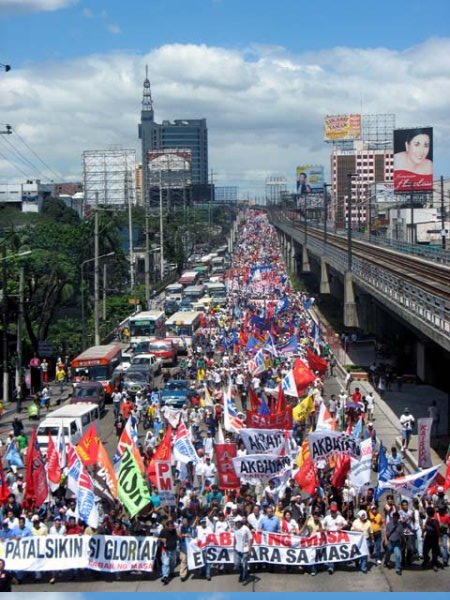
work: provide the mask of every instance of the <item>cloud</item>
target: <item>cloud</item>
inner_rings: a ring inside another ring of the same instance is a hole
[[[94,16],[93,12],[91,9],[87,8],[83,8],[82,13],[83,16],[87,18],[93,18]]]
[[[78,3],[78,0],[0,0],[0,15],[6,13],[10,14],[15,13],[44,12],[49,12],[69,7]]]
[[[0,78],[0,112],[3,122],[10,123],[43,159],[67,178],[81,179],[81,154],[83,150],[107,148],[120,143],[124,148],[135,148],[140,161],[140,142],[137,134],[146,64],[150,65],[150,76],[156,120],[183,118],[207,118],[209,134],[210,165],[216,172],[218,185],[239,185],[241,191],[262,193],[267,175],[286,175],[294,186],[295,165],[308,163],[329,165],[330,147],[323,143],[323,115],[359,112],[362,104],[364,113],[395,113],[397,127],[425,124],[434,126],[434,155],[436,175],[448,175],[450,124],[450,38],[430,40],[401,52],[379,48],[339,48],[294,55],[279,47],[250,47],[239,50],[192,44],[168,44],[151,50],[145,55],[122,52],[84,57],[76,60],[30,65],[23,69],[17,69]],[[0,181],[24,178],[0,159]],[[0,151],[6,155],[8,149],[0,142]]]
[[[121,33],[121,29],[119,25],[115,24],[108,24],[107,27],[107,29],[110,33],[115,34],[119,34]]]

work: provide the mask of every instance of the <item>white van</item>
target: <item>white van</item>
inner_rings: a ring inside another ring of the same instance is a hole
[[[76,445],[89,427],[94,423],[99,434],[100,414],[100,407],[96,404],[79,403],[64,406],[48,414],[40,423],[37,430],[37,439],[42,453],[46,455],[48,446],[49,434],[51,434],[54,442],[56,444],[59,431],[61,427],[63,428],[66,446],[69,442]]]

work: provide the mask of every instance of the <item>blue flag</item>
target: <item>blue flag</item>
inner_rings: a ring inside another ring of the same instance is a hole
[[[380,498],[384,491],[380,486],[380,483],[384,483],[390,479],[392,475],[390,466],[389,466],[384,447],[380,440],[380,448],[378,460],[378,484],[374,495],[374,499],[377,500]]]
[[[357,422],[355,426],[352,431],[352,436],[357,439],[360,439],[362,432],[362,418],[360,417]]]
[[[10,444],[6,453],[4,459],[8,461],[10,466],[16,466],[19,468],[23,468],[24,464],[22,460],[19,452],[17,448],[15,440],[13,440]]]
[[[270,415],[270,410],[268,406],[263,397],[261,397],[259,412],[260,415]]]

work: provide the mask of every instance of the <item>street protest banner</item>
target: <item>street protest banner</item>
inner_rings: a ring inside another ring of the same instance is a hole
[[[249,559],[250,563],[266,562],[275,565],[294,565],[299,566],[355,560],[368,555],[367,543],[362,533],[349,531],[321,532],[309,537],[303,537],[286,534],[271,533],[259,531],[252,531],[253,542]],[[200,568],[205,564],[205,560],[210,563],[234,563],[233,536],[230,532],[208,535],[203,543],[196,539],[189,540],[187,545],[188,555],[188,570],[194,570]]]
[[[266,429],[242,429],[240,433],[240,438],[249,454],[259,453],[262,454],[270,454],[278,456],[284,448],[286,439],[284,430]]]
[[[100,571],[128,571],[132,570],[153,571],[155,557],[158,546],[158,538],[152,537],[114,536],[97,535],[89,536],[71,536],[49,535],[44,537],[34,536],[13,540],[8,540],[0,545],[0,557],[4,559],[10,571],[56,571],[72,569],[90,569]]]
[[[174,487],[171,469],[171,460],[166,460],[164,461],[155,461],[155,465],[156,483],[160,500],[161,506],[175,506],[175,489]]]
[[[369,438],[361,442],[360,446],[361,456],[360,460],[357,460],[351,457],[351,466],[349,475],[350,483],[358,489],[361,489],[365,484],[370,483],[373,451],[372,440],[373,439]]]
[[[120,462],[120,466],[117,479],[118,483],[118,497],[128,512],[131,518],[137,514],[150,503],[150,496],[149,491],[138,465],[129,447],[126,447]]]
[[[268,480],[277,477],[281,477],[285,471],[291,467],[291,460],[290,456],[282,456],[255,454],[233,458],[233,463],[236,474],[242,481],[258,483],[263,480]]]
[[[247,410],[246,415],[246,420],[247,428],[254,429],[273,429],[292,430],[292,414],[291,410],[274,414],[260,414],[253,410]]]
[[[420,470],[415,473],[400,477],[378,482],[378,490],[391,489],[397,492],[403,496],[413,497],[424,494],[433,481],[443,464],[438,465],[424,470]]]
[[[215,450],[217,463],[218,477],[218,484],[220,489],[239,489],[241,484],[239,479],[236,475],[232,460],[236,457],[237,448],[235,443],[222,443],[215,445]]]
[[[313,462],[322,459],[326,459],[335,454],[348,455],[354,458],[359,459],[361,455],[360,446],[360,442],[355,438],[342,432],[321,430],[313,432],[308,435],[310,451]]]
[[[421,468],[428,468],[432,466],[431,455],[431,448],[430,443],[431,431],[433,422],[433,418],[420,418],[417,420],[418,434],[418,466]]]

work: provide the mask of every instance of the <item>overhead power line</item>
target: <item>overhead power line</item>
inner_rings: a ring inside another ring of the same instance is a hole
[[[4,154],[0,152],[0,157],[2,158],[12,166],[16,169],[23,175],[28,179],[29,177],[30,176],[26,173],[19,167],[7,158]]]
[[[12,155],[13,159],[20,162],[25,168],[29,169],[31,168],[32,172],[38,175],[39,178],[44,179],[48,179],[33,162],[23,155],[14,145],[10,140],[5,137],[1,137],[0,140],[10,148],[9,151]]]
[[[13,127],[13,132],[26,147],[42,164],[43,166],[56,176],[57,179],[62,179],[62,176],[53,169],[39,156],[19,134]]]

